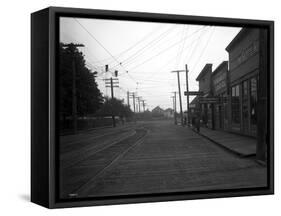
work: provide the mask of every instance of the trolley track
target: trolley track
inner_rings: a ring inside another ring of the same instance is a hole
[[[123,139],[115,142],[110,145],[106,146],[98,151],[92,152],[86,157],[80,159],[80,160],[61,168],[61,174],[60,183],[61,193],[63,197],[76,197],[86,189],[90,185],[92,186],[97,178],[101,176],[108,170],[113,168],[116,163],[128,152],[137,145],[141,143],[147,133],[147,130],[143,128],[138,128],[140,129],[136,129],[134,134]]]

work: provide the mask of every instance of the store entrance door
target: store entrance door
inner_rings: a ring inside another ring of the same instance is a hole
[[[219,117],[219,128],[222,129],[223,129],[224,121],[224,117],[223,113],[224,115],[222,105],[219,105],[219,111],[218,109]]]

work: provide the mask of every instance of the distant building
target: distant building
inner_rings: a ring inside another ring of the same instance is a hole
[[[167,118],[173,118],[174,116],[174,110],[170,108],[166,108],[168,109],[164,110],[164,116]]]
[[[199,91],[202,91],[203,93],[203,97],[207,97],[210,93],[211,95],[211,84],[212,68],[212,64],[206,64],[199,74],[197,78],[196,79],[199,83]]]
[[[199,83],[199,92],[200,90],[203,94],[202,97],[211,97],[212,95],[212,81],[211,83],[212,75],[212,64],[206,64],[196,79]],[[210,128],[214,128],[214,123],[213,121],[214,109],[212,104],[203,103],[205,104],[200,104],[201,115],[202,125]]]
[[[158,106],[156,107],[153,109],[152,108],[152,113],[156,114],[160,114],[163,115],[164,114],[164,110]]]
[[[224,61],[213,71],[212,76],[212,92],[214,97],[218,97],[219,99],[219,103],[214,104],[214,129],[228,129],[229,123],[229,110],[228,106],[229,96],[228,67],[228,61]]]

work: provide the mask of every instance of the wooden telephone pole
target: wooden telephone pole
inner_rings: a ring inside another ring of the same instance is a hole
[[[118,83],[119,84],[118,78],[112,78],[112,77],[108,79],[105,79],[106,85],[106,87],[110,87],[111,89],[111,97],[113,100],[114,96],[114,90],[115,86],[117,88],[119,87]],[[115,115],[112,113],[113,128],[114,127],[116,127]],[[113,113],[113,110],[112,111]]]
[[[189,127],[190,123],[189,125],[190,121],[190,116],[189,101],[189,90],[188,75],[188,67],[186,63],[185,67],[186,77],[186,89],[187,95],[186,93],[187,99],[187,122],[186,122]]]
[[[127,91],[127,104],[130,109],[130,93],[131,92]]]
[[[174,115],[174,124],[177,125],[177,115],[176,117],[177,113],[176,98],[176,93],[178,92],[174,91],[176,92],[171,92],[175,95],[171,97],[173,98]]]
[[[145,102],[144,104],[145,100],[141,100],[142,102],[143,108],[143,112],[145,112]]]
[[[135,104],[136,92],[130,92],[129,97],[133,98],[133,110],[135,114],[136,111]]]
[[[180,104],[180,108],[181,122],[182,127],[184,124],[183,118],[182,103],[181,94],[180,79],[179,74],[180,72],[184,72],[187,70],[175,70],[177,71],[172,71],[172,73],[177,73],[178,85],[179,98]]]
[[[64,44],[61,46],[69,48],[70,52],[71,50],[72,60],[72,110],[73,128],[72,127],[74,135],[77,131],[77,97],[76,80],[76,73],[77,75],[76,66],[76,59],[75,52],[77,47],[84,47],[84,45],[82,44],[75,44],[72,43],[68,44]]]
[[[141,97],[137,97],[138,103],[138,112],[140,113],[141,112],[140,105]]]

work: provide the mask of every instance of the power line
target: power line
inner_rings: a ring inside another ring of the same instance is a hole
[[[136,68],[151,60],[156,57],[165,52],[179,43],[183,41],[181,40],[179,41],[178,41],[175,43],[174,43],[171,45],[162,50],[155,55],[147,59],[140,64],[137,65],[130,69],[131,70]],[[205,26],[201,28],[194,32],[190,35],[186,36],[184,39],[188,38],[189,37],[190,37],[195,34],[199,31],[207,27]],[[193,41],[193,42],[197,40],[197,39]]]
[[[175,68],[177,68],[179,63],[180,62],[183,51],[185,45],[186,39],[184,39],[182,45],[183,46],[179,46],[179,51],[177,56],[177,60],[176,63]],[[184,36],[188,34],[188,32],[189,28],[186,29],[186,26],[183,26],[182,39],[186,37]]]
[[[175,26],[173,26],[171,27],[161,34],[156,38],[155,38],[139,50],[134,53],[134,54],[122,61],[122,64],[129,64],[129,62],[133,63],[131,62],[138,57],[143,50],[145,51],[150,48],[147,48],[149,45],[151,49],[151,47],[152,47],[160,41],[166,36],[171,33],[171,29],[175,28]],[[116,65],[111,68],[114,68],[119,65]]]
[[[191,52],[190,51],[190,55],[186,56],[188,64],[189,62],[193,56],[195,52],[199,46],[201,39],[204,34],[207,34],[205,33],[209,30],[207,29],[206,28],[204,32],[203,30],[199,36],[198,35],[198,40],[196,44],[193,48]]]
[[[63,33],[65,35],[73,42],[78,44],[79,42],[79,41],[69,35],[67,35]],[[95,53],[94,55],[90,49],[89,50],[87,46],[82,47],[85,48],[87,51],[88,49],[88,53],[89,51],[93,57],[94,58],[98,61],[99,61],[97,57],[96,58]],[[93,62],[95,62],[94,60]]]
[[[146,76],[145,78],[151,78],[155,76],[155,75],[160,73],[162,68],[163,68],[171,63],[176,60],[177,60],[178,55],[176,55],[176,56],[172,58],[162,66],[158,69],[157,68],[157,72],[156,72],[150,76]],[[195,43],[194,42],[196,42],[196,47],[197,47],[202,36],[205,32],[206,31],[202,31],[195,41],[193,42],[192,43],[190,46],[191,46]],[[193,49],[190,56],[192,56],[194,49],[193,47]],[[186,61],[189,62],[189,60]],[[184,45],[183,48],[184,50]]]
[[[73,19],[89,34],[91,38],[92,38],[106,51],[118,64],[122,66],[125,71],[127,70],[120,64],[120,63],[110,52],[100,41],[96,39],[92,33],[87,30],[87,28],[86,28],[75,18]]]
[[[156,32],[158,31],[160,31],[158,30],[162,28],[157,28],[157,29],[155,32],[155,29],[154,29],[143,37],[141,38],[143,39],[141,39],[125,50],[121,52],[117,55],[119,57],[123,55],[127,52],[134,48],[135,47],[139,44],[144,41],[151,36]],[[110,64],[113,62],[108,63]],[[122,62],[124,62],[123,60]]]
[[[137,84],[137,82],[133,77],[128,74],[128,72],[125,67],[121,64],[120,63],[110,52],[104,45],[103,47],[103,44],[96,39],[93,34],[90,33],[92,32],[89,32],[76,18],[73,19],[90,35],[90,37],[94,39],[108,54],[123,68],[131,79]]]
[[[209,35],[209,36],[205,45],[204,48],[203,48],[201,53],[200,54],[198,59],[196,63],[193,67],[192,71],[194,71],[197,65],[201,59],[201,58],[204,53],[206,49],[209,44],[211,38],[214,32],[215,29],[214,26],[210,34]]]
[[[177,56],[176,56],[172,58],[163,65],[157,69],[157,71],[152,72],[152,75],[144,77],[146,78],[144,79],[149,79],[155,76],[156,75],[160,74],[162,71],[163,73],[162,69],[176,60]],[[169,71],[168,69],[167,71]]]

